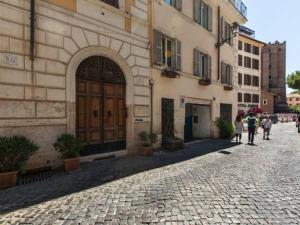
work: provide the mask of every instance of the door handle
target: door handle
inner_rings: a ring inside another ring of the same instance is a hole
[[[96,117],[98,117],[98,111],[96,110],[93,111],[93,116]]]
[[[112,112],[110,111],[108,111],[107,114],[108,117],[111,117],[112,116]]]

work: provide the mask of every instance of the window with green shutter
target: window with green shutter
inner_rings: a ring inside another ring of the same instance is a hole
[[[194,0],[194,21],[196,22],[209,31],[212,31],[212,9],[209,5],[205,3],[201,0]]]
[[[221,64],[221,83],[227,85],[232,85],[233,73],[233,67],[229,64],[227,64],[223,62]]]
[[[182,0],[165,0],[163,1],[177,9],[178,10],[180,10],[181,12],[182,6]]]
[[[194,74],[202,79],[211,79],[211,71],[212,73],[211,66],[211,56],[200,51],[196,49],[194,49]]]
[[[181,69],[181,42],[164,34],[157,30],[154,30],[153,47],[153,60],[155,64],[163,66],[172,70],[176,70],[180,71]]]

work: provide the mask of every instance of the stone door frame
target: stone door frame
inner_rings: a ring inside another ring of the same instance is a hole
[[[133,75],[132,71],[127,63],[119,54],[112,50],[104,47],[98,47],[88,47],[80,50],[72,56],[68,64],[66,74],[66,99],[67,107],[66,105],[67,128],[67,132],[71,133],[75,135],[76,133],[76,72],[79,65],[83,60],[89,57],[94,56],[102,56],[112,60],[121,68],[125,77],[126,83],[126,106],[127,110],[126,129],[126,149],[132,148],[134,145],[134,123],[133,125],[134,117],[133,113],[134,105],[134,86]]]

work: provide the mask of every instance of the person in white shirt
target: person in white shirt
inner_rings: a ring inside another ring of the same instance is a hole
[[[237,142],[241,143],[242,135],[244,128],[244,126],[242,118],[239,114],[236,118],[235,123],[235,128],[236,138],[236,142]]]
[[[264,118],[262,122],[263,133],[263,137],[264,141],[265,139],[270,140],[269,138],[270,132],[272,126],[272,122],[269,116],[266,116],[266,118]]]

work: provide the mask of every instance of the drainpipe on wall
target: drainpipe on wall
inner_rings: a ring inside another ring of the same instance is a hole
[[[31,0],[30,3],[30,48],[29,57],[31,61],[31,83],[33,87],[31,90],[32,93],[31,93],[35,98],[35,87],[34,89],[35,83],[35,76],[34,69],[35,51],[35,0]]]
[[[34,61],[35,55],[35,0],[31,0],[30,11],[30,60],[33,61]]]
[[[150,91],[150,105],[151,111],[150,115],[151,113],[150,118],[150,132],[152,135],[153,131],[153,89],[154,83],[152,79],[149,81]]]
[[[218,43],[222,42],[221,41],[221,19],[220,6],[218,6],[218,36],[217,34],[218,38]],[[218,47],[218,52],[217,57],[218,67],[217,65],[218,71],[218,78],[217,80],[221,79],[220,78],[220,67],[221,61],[220,63],[221,59],[221,49],[222,48]]]

